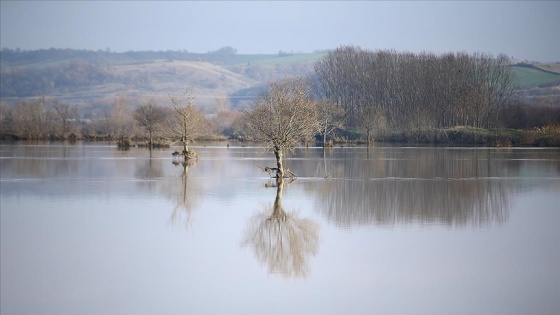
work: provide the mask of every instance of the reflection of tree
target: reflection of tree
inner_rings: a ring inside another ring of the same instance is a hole
[[[145,164],[137,167],[135,173],[135,177],[141,179],[150,180],[163,177],[163,171],[161,167],[161,163],[159,160],[155,160],[151,158],[147,160]],[[151,151],[150,154],[151,156]]]
[[[267,209],[254,215],[250,220],[245,232],[245,236],[243,242],[243,246],[248,246],[252,248],[257,259],[268,266],[269,273],[277,273],[287,277],[305,277],[309,273],[308,256],[316,254],[318,249],[318,227],[316,223],[308,219],[299,219],[295,213],[286,213],[282,205],[282,193],[284,184],[281,180],[277,185],[277,191],[275,200],[272,209]]]
[[[191,220],[192,211],[196,206],[200,195],[198,192],[199,187],[194,183],[189,183],[188,176],[189,167],[196,164],[196,160],[188,160],[186,161],[173,161],[173,164],[183,168],[183,172],[180,178],[180,183],[175,180],[166,182],[163,191],[166,196],[174,202],[174,208],[170,220],[171,224],[175,225],[183,220],[187,226]]]
[[[187,161],[181,160],[173,160],[172,162],[176,167],[181,167],[182,171],[180,176],[165,177],[163,168],[162,159],[153,159],[151,158],[144,163],[137,165],[135,172],[135,177],[142,180],[137,183],[143,189],[149,191],[154,191],[160,193],[173,203],[173,210],[169,221],[172,226],[183,222],[187,227],[191,220],[191,216],[199,201],[201,188],[197,183],[189,180],[189,168],[196,164],[196,160],[191,160]]]

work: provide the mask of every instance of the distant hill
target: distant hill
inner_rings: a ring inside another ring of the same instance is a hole
[[[209,108],[216,104],[230,103],[233,108],[243,106],[245,101],[253,99],[267,82],[281,78],[293,76],[304,76],[311,73],[314,62],[323,56],[319,53],[312,54],[238,55],[233,48],[226,47],[217,51],[204,54],[172,51],[162,52],[138,52],[114,53],[103,51],[82,51],[63,49],[54,49],[22,52],[3,49],[0,54],[1,85],[0,94],[2,100],[12,102],[31,97],[52,97],[68,103],[89,107],[94,106],[109,106],[115,99],[117,94],[124,95],[131,102],[136,104],[152,99],[163,105],[169,104],[169,94],[180,94],[187,90],[194,95],[198,104],[204,108]]]
[[[135,105],[153,99],[161,105],[170,105],[169,94],[180,94],[186,90],[190,91],[195,97],[197,103],[209,113],[218,106],[230,106],[234,108],[240,108],[250,103],[270,81],[291,76],[304,76],[312,73],[314,63],[326,53],[300,54],[289,53],[248,55],[238,54],[232,47],[225,47],[215,51],[202,54],[183,51],[170,51],[158,52],[150,51],[115,53],[107,51],[93,51],[62,49],[23,51],[4,49],[0,52],[0,98],[4,101],[13,103],[31,97],[41,97],[56,98],[64,102],[80,106],[83,111],[106,111],[115,101],[117,95],[124,95],[129,102]],[[518,95],[540,95],[544,93],[560,93],[560,64],[541,64],[526,62],[516,62],[512,66],[518,80],[517,84],[524,92]]]

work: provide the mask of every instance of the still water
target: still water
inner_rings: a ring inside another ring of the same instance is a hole
[[[278,186],[258,167],[273,166],[273,155],[258,147],[194,146],[200,160],[185,166],[172,159],[170,150],[150,151],[134,148],[124,152],[109,144],[0,145],[1,181],[1,315],[31,314],[560,314],[560,149],[509,148],[443,148],[409,147],[333,148],[325,151],[319,148],[299,148],[287,156],[286,166],[300,177]]]

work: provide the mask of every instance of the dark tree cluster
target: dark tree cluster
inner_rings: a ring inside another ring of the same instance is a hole
[[[390,50],[378,51],[365,50],[354,46],[344,46],[332,51],[315,65],[315,80],[319,97],[330,101],[345,110],[347,126],[358,130],[367,135],[368,139],[375,133],[387,131],[417,130],[442,128],[458,126],[469,126],[479,128],[492,128],[499,127],[501,123],[500,117],[511,98],[514,86],[514,77],[509,65],[509,59],[506,55],[493,56],[485,54],[451,53],[440,55],[429,53],[415,54]]]

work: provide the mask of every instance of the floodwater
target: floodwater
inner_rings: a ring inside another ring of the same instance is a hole
[[[155,151],[135,148],[121,152],[113,144],[6,144],[0,145],[1,181],[1,314],[434,314],[560,314],[560,150],[555,148],[454,148],[410,147],[334,148],[324,151],[319,148],[297,148],[284,162],[300,178],[277,185],[259,167],[274,165],[273,154],[261,148],[218,145],[194,146],[200,159],[186,166],[171,158],[172,149]]]

